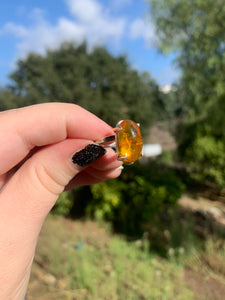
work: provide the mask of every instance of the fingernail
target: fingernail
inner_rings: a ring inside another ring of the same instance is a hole
[[[125,167],[121,166],[116,169],[120,170],[123,170],[124,168]]]
[[[94,144],[89,144],[83,149],[78,152],[75,153],[72,158],[73,163],[83,167],[87,166],[92,163],[96,161],[103,156],[106,152],[106,150],[101,146]]]

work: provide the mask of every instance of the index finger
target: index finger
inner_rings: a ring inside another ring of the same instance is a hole
[[[35,146],[42,146],[59,142],[67,138],[75,138],[92,140],[94,141],[99,140],[108,135],[113,135],[113,129],[103,121],[91,113],[80,107],[74,104],[64,103],[45,103],[8,111],[0,113],[0,157],[1,161],[0,166],[0,175],[3,174],[19,163]]]

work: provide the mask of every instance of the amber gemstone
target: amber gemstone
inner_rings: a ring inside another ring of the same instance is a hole
[[[117,124],[115,129],[116,137],[117,149],[117,153],[118,159],[122,160],[126,163],[132,163],[136,161],[142,154],[142,150],[143,144],[142,137],[139,126],[134,122],[130,120],[122,120]]]

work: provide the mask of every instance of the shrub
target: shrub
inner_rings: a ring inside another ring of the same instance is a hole
[[[181,195],[185,188],[183,184],[172,171],[160,170],[155,164],[143,166],[138,164],[134,164],[136,165],[127,167],[119,179],[105,182],[91,187],[93,198],[88,204],[87,209],[88,214],[103,218],[112,222],[116,230],[134,236],[142,234],[144,230],[149,223],[154,221],[165,206],[174,206],[177,200]]]
[[[225,149],[225,143],[221,140],[219,140],[214,137],[210,135],[203,136],[197,135],[193,142],[186,150],[186,157],[189,163],[192,168],[192,173],[191,175],[195,180],[214,182],[221,187],[225,186],[225,175],[224,171],[225,167],[225,155],[224,157]]]
[[[173,171],[160,169],[157,165],[152,163],[144,166],[137,163],[136,164],[125,168],[120,178],[94,185],[90,187],[84,187],[74,191],[68,191],[61,194],[53,209],[53,213],[66,216],[81,217],[86,216],[108,221],[111,223],[115,230],[133,237],[141,236],[153,223],[157,222],[158,218],[160,212],[164,211],[167,207],[171,208],[175,206],[177,200],[183,192],[185,187],[181,180],[177,177]],[[82,210],[82,215],[76,212]],[[79,207],[82,203],[82,209]]]
[[[73,206],[74,200],[73,192],[71,191],[66,191],[61,194],[60,195],[55,205],[52,210],[53,213],[57,215],[59,215],[68,216],[70,213]]]

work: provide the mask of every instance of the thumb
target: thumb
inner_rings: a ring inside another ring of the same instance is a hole
[[[86,140],[72,139],[68,139],[56,144],[47,146],[38,151],[21,166],[3,189],[0,197],[5,199],[1,204],[1,209],[0,218],[7,216],[7,220],[14,220],[16,228],[23,228],[25,223],[29,224],[29,228],[37,227],[35,231],[39,232],[40,227],[44,219],[55,203],[59,194],[63,191],[65,187],[79,172],[83,170],[83,167],[95,161],[105,154],[105,149],[100,146],[94,145],[91,147],[91,151],[82,152],[81,162],[72,159],[73,155],[86,147],[86,146],[92,142]]]
[[[83,167],[93,162],[105,154],[105,149],[98,145],[90,144],[94,147],[85,147],[90,143],[86,140],[68,139],[59,143],[42,148],[27,160],[9,180],[0,193],[0,262],[1,267],[0,278],[1,286],[5,288],[0,291],[0,299],[21,299],[25,292],[29,277],[29,272],[34,254],[37,240],[42,224],[46,216],[56,201],[58,196],[73,177],[83,170]],[[74,152],[77,153],[74,157]]]

